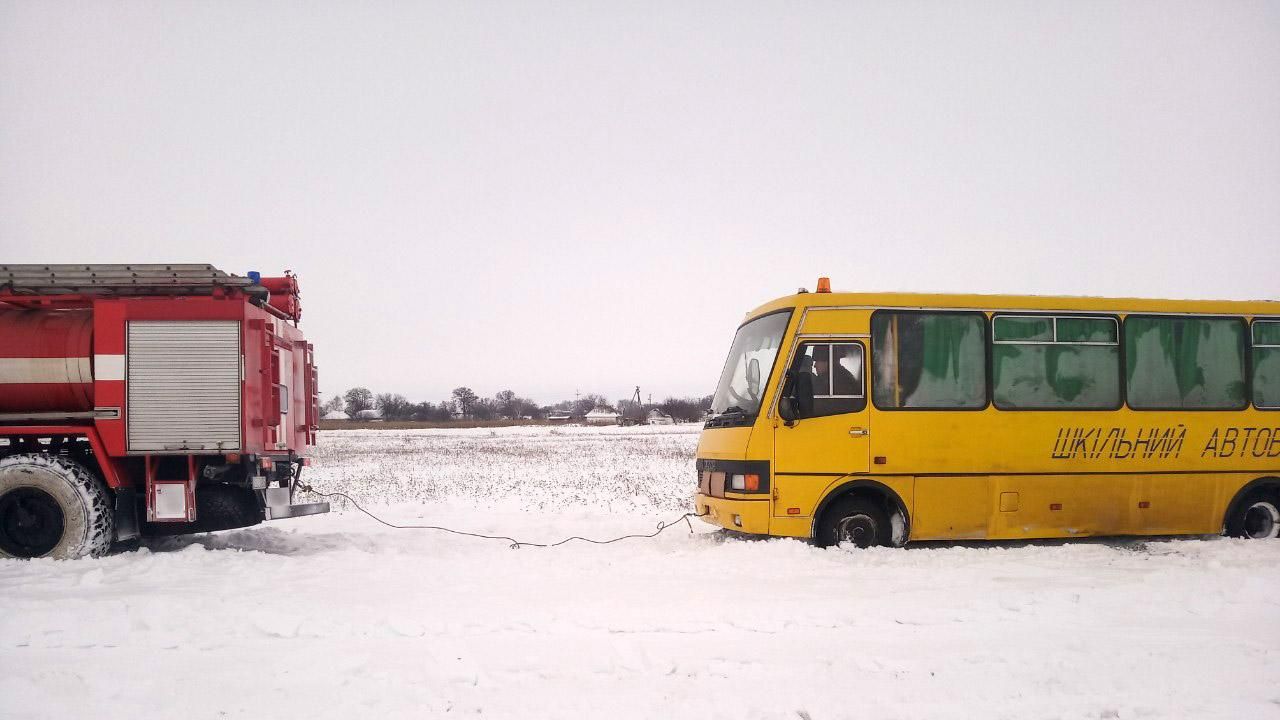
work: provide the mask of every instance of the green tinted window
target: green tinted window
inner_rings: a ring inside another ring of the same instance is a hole
[[[1131,407],[1142,409],[1238,409],[1246,405],[1244,367],[1245,330],[1242,321],[1226,318],[1168,318],[1130,317],[1125,324],[1126,375],[1128,401]]]
[[[1252,370],[1253,404],[1260,408],[1280,408],[1280,322],[1255,321],[1253,325],[1253,335],[1254,345],[1252,361]]]
[[[1117,343],[1118,326],[1115,320],[1107,318],[1060,317],[1056,319],[1056,342],[1093,343]]]
[[[1116,321],[1110,318],[1031,316],[996,316],[993,320],[993,395],[996,406],[1002,409],[1106,409],[1119,407],[1120,372]],[[1032,333],[1009,332],[1012,326],[1030,327],[1034,324],[1042,328],[1044,332]]]
[[[1120,406],[1120,370],[1116,320],[1109,318],[1056,316],[998,316],[993,319],[993,396],[996,407],[1003,409],[1112,409]],[[1016,332],[1017,328],[1038,328],[1038,332]]]
[[[1255,321],[1253,324],[1253,344],[1256,346],[1275,346],[1280,347],[1280,321]]]
[[[981,316],[964,314],[879,312],[872,319],[874,379],[873,396],[877,406],[884,408],[980,408],[986,405],[985,322]]]
[[[1052,318],[1040,317],[1008,316],[997,316],[993,322],[993,338],[995,342],[1018,341],[1041,341],[1048,342],[1053,340],[1053,331]]]

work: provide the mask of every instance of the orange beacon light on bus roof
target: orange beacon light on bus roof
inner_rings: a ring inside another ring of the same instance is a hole
[[[831,293],[831,288],[829,277],[819,277],[817,282],[816,291],[818,293]]]

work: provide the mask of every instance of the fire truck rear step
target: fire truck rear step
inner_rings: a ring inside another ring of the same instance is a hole
[[[330,512],[330,504],[326,502],[321,502],[298,504],[291,504],[291,493],[289,488],[272,488],[263,489],[265,520],[283,519]]]
[[[282,519],[328,513],[331,505],[327,502],[312,503],[278,506],[265,506],[265,520],[271,520]]]

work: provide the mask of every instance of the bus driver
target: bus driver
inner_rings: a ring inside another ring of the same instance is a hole
[[[850,396],[859,394],[860,385],[852,374],[841,361],[844,357],[841,346],[837,345],[830,347],[836,355],[834,362],[834,378],[826,353],[817,353],[814,359],[814,366],[815,376],[814,385],[817,395]]]

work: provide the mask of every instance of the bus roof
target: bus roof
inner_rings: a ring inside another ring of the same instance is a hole
[[[1273,300],[1240,301],[1236,300],[1184,300],[1066,296],[955,294],[902,293],[896,292],[858,293],[837,292],[827,293],[809,292],[781,297],[760,306],[747,314],[747,320],[779,309],[827,307],[996,310],[1013,311],[1020,310],[1113,313],[1161,313],[1227,315],[1280,315],[1280,302]]]

